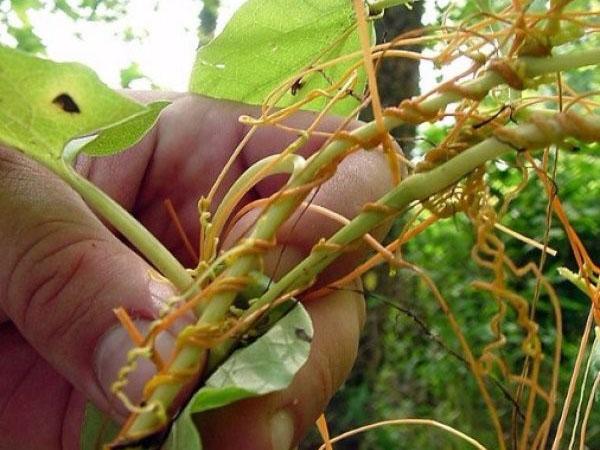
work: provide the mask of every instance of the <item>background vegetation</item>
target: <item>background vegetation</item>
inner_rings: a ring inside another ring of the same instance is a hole
[[[365,424],[385,419],[415,417],[437,419],[475,436],[493,449],[495,438],[474,383],[445,318],[440,312],[429,291],[418,278],[401,271],[393,274],[382,268],[376,273],[378,288],[368,293],[369,314],[359,358],[352,376],[334,399],[327,413],[332,435]],[[466,217],[459,215],[439,222],[411,241],[404,250],[406,259],[425,269],[446,296],[470,341],[481,346],[491,338],[489,322],[495,311],[495,304],[471,287],[471,281],[487,275],[469,258],[473,242],[473,231]],[[503,224],[540,242],[548,232],[550,245],[559,252],[556,257],[548,257],[545,263],[545,273],[557,290],[563,310],[564,343],[560,395],[564,396],[589,308],[588,301],[570,284],[560,279],[556,269],[561,266],[575,267],[565,234],[555,220],[547,227],[543,187],[533,179],[513,204]],[[559,155],[556,184],[562,201],[573,224],[592,256],[600,254],[598,231],[600,220],[600,159],[596,148],[589,146]],[[68,14],[73,20],[112,21],[126,10],[128,0],[0,0],[0,21],[22,50],[40,54],[44,52],[44,45],[27,19],[27,11],[50,5],[54,13]],[[436,449],[463,448],[464,444],[452,441],[437,431],[420,427],[385,427],[346,441],[335,448],[342,449]],[[391,105],[419,93],[419,67],[417,63],[397,59],[380,67],[379,74],[384,104]],[[411,8],[397,8],[388,12],[378,31],[380,41],[421,26],[424,4],[416,1]],[[420,129],[421,139],[415,140],[415,128],[406,127],[397,131],[396,137],[411,158],[417,158],[431,144],[440,142],[444,134],[444,124]],[[489,173],[494,196],[500,201],[521,180],[518,171],[499,163]],[[200,17],[198,34],[200,44],[205,43],[214,34],[219,0],[206,0]],[[519,264],[540,260],[540,252],[509,236],[503,236],[508,255]],[[542,296],[537,309],[543,340],[550,343],[554,337],[553,316]],[[578,72],[571,82],[581,90],[591,91],[600,89],[600,71],[590,69]],[[600,411],[596,411],[590,422],[588,444],[591,449],[600,448]],[[458,20],[475,9],[475,0],[464,0],[455,5],[451,15]],[[138,68],[129,67],[122,70],[122,86],[127,87],[133,79],[145,76]],[[532,298],[536,288],[534,279],[527,279],[516,286],[525,297]],[[511,330],[507,329],[506,360],[518,360],[517,347],[510,345]],[[303,448],[314,448],[320,441],[314,432],[304,443]],[[511,415],[512,405],[508,399],[500,410]],[[591,9],[598,4],[595,0],[581,0]],[[447,6],[435,4],[438,14],[443,14]],[[8,16],[15,13],[19,20],[18,24]]]
[[[437,419],[477,438],[485,445],[494,448],[495,435],[484,412],[484,406],[446,318],[441,312],[430,291],[417,277],[405,272],[389,273],[386,267],[377,272],[378,286],[368,297],[369,314],[358,362],[351,377],[330,405],[327,416],[334,435],[364,424],[386,419],[415,417]],[[406,259],[427,271],[449,302],[469,342],[483,345],[492,338],[489,323],[497,308],[490,299],[471,287],[470,282],[487,276],[471,259],[470,253],[474,243],[474,233],[470,223],[462,214],[439,222],[408,243],[402,254]],[[540,242],[548,229],[550,246],[558,251],[557,256],[545,259],[544,272],[557,291],[562,306],[564,335],[558,411],[562,406],[589,309],[588,302],[575,287],[558,276],[557,267],[575,267],[567,237],[556,219],[547,228],[544,187],[533,179],[514,201],[503,224]],[[556,161],[558,193],[571,221],[592,257],[600,254],[599,224],[600,218],[600,160],[596,145],[576,149],[573,153],[562,152]],[[336,449],[464,449],[464,442],[451,440],[441,432],[421,427],[384,427],[342,442]],[[432,76],[419,72],[419,65],[399,58],[380,67],[379,78],[385,105],[397,104],[402,99],[419,93],[418,76]],[[419,130],[417,141],[415,128],[404,127],[395,135],[411,159],[417,158],[428,148],[440,143],[445,135],[444,125],[428,125]],[[416,1],[410,9],[397,8],[389,11],[377,33],[380,40],[420,27],[424,3]],[[506,165],[498,164],[488,169],[494,196],[500,201],[521,181],[520,172]],[[511,237],[503,236],[507,254],[520,266],[530,261],[540,262],[541,252]],[[536,311],[544,343],[549,345],[555,337],[553,318],[548,302],[541,300]],[[597,91],[600,86],[600,72],[590,69],[576,73],[568,82],[585,91]],[[600,408],[596,408],[590,421],[587,443],[590,450],[600,448]],[[458,21],[477,10],[477,1],[452,2],[451,16]],[[531,278],[512,286],[526,298],[533,298],[537,283]],[[449,2],[426,2],[440,16],[449,11]],[[519,357],[518,349],[513,345],[514,354],[505,354],[506,359],[514,361]],[[500,409],[510,415],[511,405],[507,399]],[[316,433],[305,448],[313,448],[319,439]],[[586,0],[586,9],[592,10],[598,3]],[[403,226],[402,219],[395,227]]]

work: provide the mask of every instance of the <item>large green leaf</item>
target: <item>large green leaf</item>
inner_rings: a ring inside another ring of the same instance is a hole
[[[222,33],[198,52],[190,83],[191,91],[212,97],[221,98],[252,104],[261,104],[272,90],[301,70],[336,57],[358,51],[360,47],[351,0],[248,0],[234,15]],[[297,101],[312,90],[327,87],[333,82],[337,81],[350,65],[360,60],[358,55],[354,60],[338,64],[324,71],[297,80],[277,105],[282,107]],[[342,115],[348,114],[359,103],[355,97],[346,97],[332,111]],[[361,69],[355,92],[360,97],[364,88],[365,76]],[[325,106],[325,99],[310,102],[305,109],[320,110]]]
[[[313,328],[309,315],[301,304],[296,304],[292,310],[252,344],[233,353],[229,359],[217,369],[202,388],[195,394],[174,424],[165,448],[169,450],[198,450],[202,448],[199,434],[193,420],[193,414],[227,405],[241,399],[265,394],[284,389],[289,386],[298,370],[303,366],[308,358],[313,332]]]
[[[145,111],[146,107],[113,91],[102,83],[93,71],[82,65],[73,63],[57,63],[29,55],[19,51],[0,46],[0,142],[15,148],[48,165],[56,167],[66,143],[75,137],[85,135]]]

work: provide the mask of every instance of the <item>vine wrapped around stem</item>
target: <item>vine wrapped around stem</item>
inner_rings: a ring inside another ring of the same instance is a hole
[[[315,247],[309,256],[261,296],[246,313],[248,315],[276,300],[287,292],[307,287],[340,253],[335,249],[351,244],[383,221],[402,210],[415,201],[421,201],[455,183],[477,167],[509,151],[540,148],[552,143],[560,143],[568,135],[585,141],[600,140],[600,130],[589,120],[569,111],[555,116],[538,116],[532,122],[513,128],[499,128],[494,136],[459,154],[447,162],[427,172],[412,175],[376,203],[370,206],[331,238],[326,246]],[[600,63],[600,49],[594,49],[546,58],[524,57],[507,62],[495,62],[479,78],[457,85],[449,85],[445,91],[419,102],[407,101],[384,112],[384,125],[387,131],[404,123],[421,123],[435,117],[449,104],[465,98],[482,98],[493,88],[503,83],[513,85],[549,73]],[[352,148],[361,145],[374,146],[381,138],[377,124],[370,123],[349,134],[341,134],[328,145],[308,160],[306,166],[292,176],[286,187],[264,210],[248,238],[257,242],[269,242],[281,226],[311,191],[305,188],[316,180],[323,180],[339,160]],[[149,406],[139,413],[133,414],[114,445],[135,443],[165,426],[164,417],[172,413],[175,399],[190,382],[196,379],[207,357],[207,348],[179,339],[176,355],[172,363],[159,374],[163,382],[153,384],[154,389],[146,392],[145,404]],[[236,287],[227,284],[223,289],[212,290],[212,295],[203,297],[206,306],[197,326],[208,326],[217,324],[226,316],[233,301],[243,284]],[[250,253],[238,256],[213,283],[242,278],[257,267],[258,255]],[[228,353],[217,349],[210,365]]]

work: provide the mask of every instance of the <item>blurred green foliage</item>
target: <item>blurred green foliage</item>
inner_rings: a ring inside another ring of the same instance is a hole
[[[120,71],[120,81],[121,87],[125,88],[129,88],[133,81],[146,78],[141,69],[137,63],[133,62],[129,66],[125,68]]]
[[[30,53],[39,54],[45,54],[45,46],[29,20],[29,12],[35,10],[45,10],[49,13],[63,13],[73,20],[85,20],[92,21],[113,22],[125,14],[129,0],[8,0],[0,0],[0,23],[5,24],[7,31],[17,42],[16,48]]]
[[[217,24],[218,10],[220,4],[220,0],[203,0],[203,7],[200,13],[200,25],[198,30],[199,46],[206,45],[214,36]]]

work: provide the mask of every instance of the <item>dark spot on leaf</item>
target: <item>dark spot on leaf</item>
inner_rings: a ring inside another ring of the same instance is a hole
[[[305,329],[301,328],[296,328],[295,330],[295,334],[297,338],[303,341],[310,343],[312,342],[312,337],[308,335],[308,334]]]
[[[55,98],[52,103],[56,105],[64,111],[70,113],[81,113],[80,108],[70,95],[66,94],[67,93],[62,93]]]

